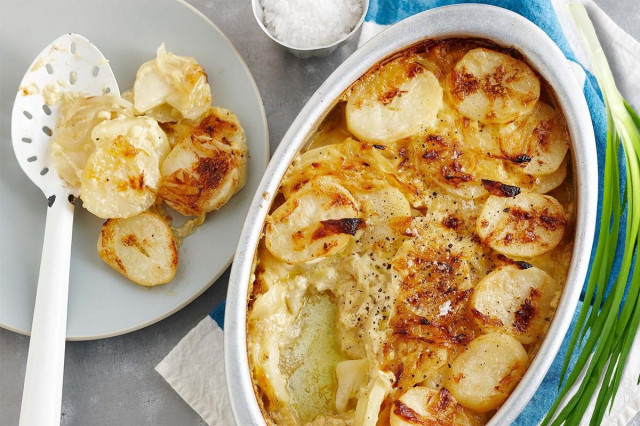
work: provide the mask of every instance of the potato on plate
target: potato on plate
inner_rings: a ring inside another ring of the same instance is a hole
[[[244,131],[237,117],[231,111],[213,106],[201,117],[194,121],[184,120],[184,124],[190,128],[177,143],[161,164],[161,178],[158,196],[174,209],[186,216],[198,216],[221,207],[246,184],[247,148]]]
[[[84,207],[95,215],[103,219],[132,217],[149,208],[155,202],[160,180],[159,164],[169,150],[168,142],[165,134],[155,121],[145,116],[104,121],[93,129],[92,136],[96,149],[89,157],[81,177],[81,197]]]
[[[211,104],[212,97],[207,75],[203,67],[199,65],[194,58],[176,55],[167,51],[163,42],[157,51],[157,57],[141,65],[137,72],[133,90],[134,107],[137,111],[155,119],[160,122],[169,122],[176,121],[182,118],[194,119],[201,115]]]
[[[164,219],[158,215],[147,211],[133,217],[125,219],[109,219],[103,225],[97,244],[99,256],[110,266],[137,284],[145,286],[153,286],[166,283],[173,279],[176,272],[178,261],[178,254],[175,240],[170,228]]]

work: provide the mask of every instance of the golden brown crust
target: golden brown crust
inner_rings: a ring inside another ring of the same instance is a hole
[[[158,196],[182,213],[189,216],[196,216],[203,213],[203,207],[200,200],[219,189],[220,185],[234,166],[232,158],[226,153],[219,151],[212,151],[209,157],[199,158],[195,168],[191,170],[179,169],[169,175],[162,177]]]
[[[464,99],[467,96],[477,91],[480,86],[479,80],[469,73],[464,68],[459,71],[453,70],[449,75],[448,79],[451,89],[451,95],[460,100]]]
[[[170,138],[175,146],[163,164],[158,196],[174,209],[187,216],[198,216],[221,207],[232,195],[244,185],[246,162],[246,145],[243,131],[233,113],[219,108],[212,108],[196,121],[185,120],[182,124],[167,126],[171,131]]]
[[[103,223],[97,246],[99,256],[110,266],[137,284],[151,286],[165,283],[171,280],[176,273],[178,261],[178,253],[175,240],[168,225],[164,219],[154,213],[144,212],[131,218],[123,219],[109,219]]]

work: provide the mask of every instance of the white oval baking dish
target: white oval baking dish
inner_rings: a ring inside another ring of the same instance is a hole
[[[574,248],[566,285],[547,335],[524,377],[508,399],[490,421],[491,425],[507,425],[519,414],[537,389],[550,366],[570,325],[588,268],[594,233],[597,205],[597,157],[591,120],[582,89],[571,71],[569,62],[550,38],[539,28],[521,16],[505,9],[484,5],[465,4],[438,8],[411,17],[393,26],[377,36],[358,50],[339,67],[312,96],[284,136],[267,169],[250,208],[233,262],[228,291],[224,331],[226,380],[231,404],[237,425],[264,424],[251,381],[246,348],[246,319],[247,295],[255,252],[267,214],[282,177],[296,153],[302,148],[310,134],[344,91],[355,81],[383,58],[423,40],[463,37],[484,38],[503,46],[517,49],[553,89],[566,120],[572,143],[577,210]]]

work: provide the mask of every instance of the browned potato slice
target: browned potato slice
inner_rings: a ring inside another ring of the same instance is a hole
[[[563,207],[557,200],[550,196],[531,193],[521,193],[514,197],[501,197],[492,195],[488,198],[482,211],[476,222],[476,232],[483,242],[498,252],[508,256],[523,257],[534,257],[550,251],[560,243],[566,227],[565,213]]]
[[[349,190],[353,189],[368,190],[370,186],[377,182],[384,182],[386,174],[394,172],[392,164],[384,155],[387,151],[387,147],[383,145],[374,145],[347,138],[340,142],[342,143],[318,147],[307,151],[295,157],[289,169],[281,182],[281,192],[287,198],[304,186],[308,182],[319,176],[330,175],[340,184]]]
[[[507,123],[530,112],[538,101],[540,94],[540,83],[538,78],[527,64],[508,55],[484,48],[477,48],[470,51],[457,63],[452,71],[447,77],[447,85],[449,98],[463,116],[486,123]]]
[[[514,140],[522,143],[522,129],[516,131],[522,122],[530,119],[530,115],[505,125],[492,125],[479,122],[475,120],[465,120],[461,125],[464,139],[472,150],[479,154],[475,174],[485,179],[495,180],[507,184],[516,186],[529,191],[544,194],[558,187],[565,179],[567,172],[566,150],[559,153],[546,152],[539,155],[530,152],[524,156],[513,152],[509,153],[503,152],[501,146],[514,146]],[[528,162],[543,161],[547,165],[555,166],[558,158],[565,157],[556,170],[548,174],[536,174],[527,172],[533,168],[524,163],[519,163],[520,159],[528,160],[530,155],[536,156]]]
[[[500,139],[501,150],[507,158],[521,165],[524,173],[532,175],[545,175],[555,172],[560,166],[564,159],[569,147],[569,137],[560,114],[548,105],[539,101],[531,114],[516,121],[518,127],[510,136]]]
[[[502,182],[508,175],[503,160],[492,155],[499,151],[499,146],[495,135],[490,135],[488,131],[480,131],[476,123],[466,122],[466,131],[460,131],[460,127],[465,125],[463,120],[451,118],[451,108],[444,107],[438,117],[441,121],[435,130],[430,130],[421,134],[413,136],[409,141],[410,153],[420,180],[433,182],[451,194],[466,199],[474,199],[485,196],[487,192],[482,184],[482,179],[488,179]]]
[[[153,213],[144,212],[136,216],[125,219],[109,219],[104,223],[99,237],[97,246],[99,256],[109,265],[135,283],[145,286],[153,286],[166,283],[172,280],[176,272],[178,260],[178,254],[174,238],[168,225],[162,217]]]
[[[163,132],[153,120],[145,118],[128,119],[140,121],[145,125],[151,123],[152,130],[140,137],[142,126],[131,126],[130,134],[121,134],[119,120],[104,121],[95,128],[93,132],[103,135],[110,132],[109,137],[103,136],[94,152],[89,156],[80,180],[80,197],[85,208],[102,219],[132,217],[149,208],[156,201],[156,192],[160,183],[159,157],[154,145],[155,135],[166,140]]]
[[[482,424],[475,416],[470,413],[466,412],[465,408],[459,403],[455,399],[445,387],[436,390],[421,386],[417,386],[410,389],[398,399],[394,401],[391,411],[390,422],[390,426],[409,426],[418,424],[427,425],[439,425],[443,424],[455,426],[463,426],[478,425]]]
[[[528,355],[520,343],[514,338],[505,334],[492,333],[478,337],[471,342],[463,353],[458,356],[451,364],[450,372],[445,386],[453,395],[459,403],[468,408],[481,413],[496,409],[504,402],[520,380],[528,367],[529,363]]]
[[[246,166],[247,148],[244,132],[237,118],[232,112],[222,108],[212,107],[198,120],[185,124],[192,127],[189,132],[181,131],[182,139],[177,143],[163,162],[160,169],[162,176],[158,194],[170,207],[187,216],[197,216],[220,208],[246,184]]]
[[[306,262],[316,258],[333,255],[343,250],[364,222],[359,217],[358,204],[350,192],[340,185],[332,177],[320,177],[310,182],[297,192],[271,214],[266,223],[265,241],[268,249],[274,256],[288,263],[297,263]]]
[[[442,104],[442,89],[438,80],[432,72],[427,70],[412,58],[402,58],[379,66],[370,74],[358,81],[350,91],[346,108],[347,125],[350,131],[361,140],[386,143],[410,136],[418,132],[433,121]]]
[[[466,199],[476,198],[487,194],[477,175],[478,155],[466,146],[453,129],[442,132],[433,132],[413,138],[412,142],[417,170],[423,179],[434,182],[448,192]]]
[[[530,344],[543,336],[547,324],[551,302],[555,296],[555,283],[552,277],[543,270],[522,262],[516,265],[507,265],[500,267],[489,274],[476,285],[471,301],[474,316],[478,325],[486,332],[502,332],[513,336],[523,344]]]
[[[504,181],[505,182],[519,187],[530,192],[545,194],[560,186],[566,178],[568,166],[566,157],[557,170],[550,174],[537,176],[524,173],[520,167],[514,164],[507,166],[508,176]]]

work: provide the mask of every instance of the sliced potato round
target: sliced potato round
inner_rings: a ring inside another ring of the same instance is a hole
[[[126,218],[134,216],[150,207],[155,201],[160,179],[159,165],[158,158],[150,142],[144,140],[132,139],[119,135],[114,139],[97,148],[89,158],[83,172],[81,179],[81,197],[84,207],[92,213],[103,219],[114,218]],[[102,125],[110,123],[105,121]]]
[[[421,386],[417,386],[410,389],[399,398],[395,400],[391,409],[390,422],[390,426],[409,426],[418,424],[427,425],[439,425],[443,424],[455,426],[466,426],[483,424],[479,420],[465,410],[460,403],[456,401],[446,388],[441,388],[437,390]]]
[[[364,217],[368,217],[367,225],[359,239],[359,245],[365,250],[372,250],[379,252],[386,253],[390,255],[396,252],[402,240],[399,235],[394,229],[391,222],[395,219],[411,216],[411,207],[409,202],[400,190],[390,185],[385,185],[366,192],[356,192],[354,195],[360,204]]]
[[[503,136],[508,133],[508,129],[512,126],[511,123],[506,125],[491,125],[475,120],[466,120],[461,127],[464,138],[468,141],[471,148],[477,152],[495,158],[502,158],[503,156],[500,146],[500,141]]]
[[[483,242],[498,252],[508,256],[523,257],[534,257],[550,251],[560,243],[566,227],[565,213],[563,207],[557,200],[550,196],[533,193],[521,193],[515,197],[501,197],[493,195],[489,196],[476,223],[476,232]]]
[[[532,343],[543,336],[550,315],[549,308],[555,295],[555,282],[552,277],[543,270],[524,263],[502,266],[490,273],[476,285],[471,300],[471,304],[477,324],[486,332],[501,332],[511,335],[524,344]]]
[[[296,156],[281,183],[281,191],[286,198],[290,196],[316,177],[329,175],[333,177],[342,185],[349,189],[367,190],[384,180],[387,173],[391,173],[393,169],[392,164],[384,155],[388,152],[386,146],[380,145],[375,145],[346,138],[341,143],[314,148]]]
[[[460,138],[452,130],[448,132],[432,133],[418,137],[413,141],[415,162],[418,172],[422,174],[423,178],[434,182],[450,193],[468,199],[479,197],[486,193],[476,176],[476,167],[478,156],[464,146]]]
[[[413,156],[418,174],[422,179],[433,182],[451,194],[466,199],[473,199],[485,196],[487,192],[482,183],[482,179],[503,181],[507,174],[503,161],[492,157],[479,151],[472,142],[463,140],[455,129],[446,129],[437,133],[430,133],[412,138]]]
[[[133,108],[131,104],[118,96],[112,94],[108,95],[88,97],[63,101],[60,107],[59,118],[56,124],[56,130],[51,141],[51,153],[55,168],[60,177],[73,186],[79,186],[82,173],[88,158],[95,149],[95,145],[91,138],[91,131],[101,122],[119,117],[127,117],[133,115]]]
[[[308,183],[271,214],[266,223],[265,241],[267,249],[276,257],[288,263],[297,263],[306,262],[316,258],[333,255],[344,249],[363,222],[359,217],[358,203],[350,192],[330,177],[319,177]]]
[[[120,118],[107,121],[93,128],[91,135],[93,141],[98,148],[107,144],[119,136],[122,136],[129,140],[134,141],[133,144],[137,147],[145,149],[150,147],[161,162],[170,151],[170,146],[166,135],[162,129],[155,120],[147,117],[132,117],[130,118]]]
[[[566,156],[565,159],[560,165],[558,169],[550,174],[546,175],[532,175],[524,173],[519,166],[512,164],[507,164],[506,171],[507,169],[509,177],[505,178],[505,183],[509,183],[535,193],[544,194],[560,186],[564,181],[567,175],[568,166]]]
[[[182,118],[194,119],[201,115],[211,104],[212,97],[207,75],[203,68],[192,57],[179,56],[167,51],[163,43],[158,49],[156,58],[143,64],[138,70],[133,88],[133,97],[136,110],[162,122],[176,121]]]
[[[524,173],[532,175],[545,175],[555,172],[560,166],[564,159],[569,148],[569,137],[562,118],[558,112],[543,102],[538,102],[531,114],[516,121],[517,128],[510,136],[500,140],[501,150],[507,158],[521,165]]]
[[[186,216],[197,216],[220,208],[246,184],[246,175],[247,147],[244,132],[237,118],[231,111],[222,108],[214,107],[208,110],[205,115],[193,122],[189,122],[190,132],[183,132],[183,137],[174,147],[162,163],[161,167],[162,177],[158,194],[168,205]]]
[[[449,98],[459,111],[466,117],[486,123],[507,123],[530,112],[538,101],[540,94],[540,82],[536,75],[526,63],[503,53],[483,48],[476,48],[468,52],[456,65],[446,80]]]
[[[144,212],[136,216],[125,219],[109,219],[103,225],[97,244],[98,254],[107,264],[135,283],[145,286],[153,286],[166,283],[172,280],[176,272],[178,260],[178,254],[174,238],[170,228],[163,218],[156,214],[149,212]]]
[[[463,353],[453,360],[448,378],[445,386],[453,395],[459,403],[468,408],[481,413],[496,409],[504,402],[523,376],[529,365],[529,358],[521,343],[514,338],[506,334],[493,333],[479,336],[471,342]]]
[[[346,110],[347,125],[350,131],[361,140],[384,143],[394,141],[415,134],[433,121],[442,104],[442,89],[435,75],[411,58],[401,58],[379,66],[371,73],[365,76],[355,84],[348,95]]]

